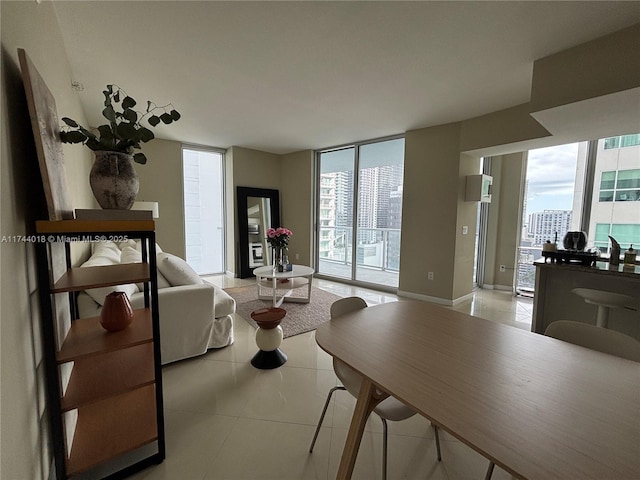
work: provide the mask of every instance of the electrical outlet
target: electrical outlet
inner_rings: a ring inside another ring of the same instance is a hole
[[[434,272],[428,272],[428,280],[434,280]]]
[[[462,233],[463,235],[467,235],[468,233],[468,225],[467,227],[466,225],[462,227]]]
[[[300,256],[299,253],[296,253],[295,255],[295,259],[298,260],[299,260]]]
[[[502,272],[505,272],[506,270],[506,266],[504,265],[500,265],[499,269],[501,273]]]

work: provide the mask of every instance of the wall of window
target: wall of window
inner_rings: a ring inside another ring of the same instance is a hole
[[[620,201],[640,201],[640,169],[634,169],[632,170],[608,171],[602,172],[600,183],[599,201],[603,202]]]
[[[224,197],[223,164],[224,155],[222,152],[183,148],[183,183],[185,231],[186,260],[199,275],[211,274],[224,272]]]
[[[400,237],[402,205],[402,187],[404,167],[404,137],[367,142],[323,151],[317,154],[319,173],[318,181],[317,246],[318,274],[361,283],[371,283],[385,287],[397,288],[400,257]]]

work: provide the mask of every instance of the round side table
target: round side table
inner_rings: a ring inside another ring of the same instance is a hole
[[[259,326],[255,335],[257,347],[260,349],[251,360],[251,364],[256,368],[261,369],[272,369],[277,368],[284,364],[287,360],[287,355],[279,348],[283,338],[283,331],[279,324],[286,314],[286,310],[279,308],[264,308],[252,312],[251,317]]]

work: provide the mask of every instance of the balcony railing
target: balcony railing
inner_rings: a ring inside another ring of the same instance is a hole
[[[358,238],[356,244],[356,277],[362,277],[357,273],[361,271],[378,272],[375,277],[368,276],[367,281],[388,285],[397,286],[398,280],[400,253],[400,229],[380,228],[358,228]],[[322,243],[319,253],[320,264],[319,269],[320,273],[347,278],[351,278],[351,270],[353,253],[352,228],[346,227],[320,227],[320,236]]]

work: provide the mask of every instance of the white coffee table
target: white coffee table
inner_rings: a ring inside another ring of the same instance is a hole
[[[272,300],[272,307],[278,307],[284,302],[309,303],[311,294],[312,278],[315,270],[310,267],[302,265],[293,265],[292,271],[274,272],[273,267],[269,266],[260,267],[253,270],[256,279],[259,299],[264,300]],[[290,297],[293,290],[307,285],[307,293],[306,297]],[[264,290],[269,289],[268,295]]]

